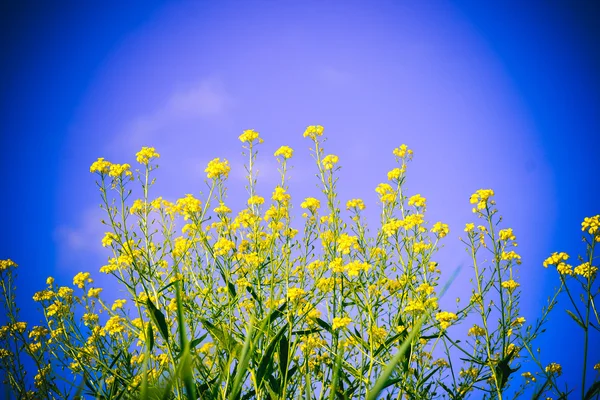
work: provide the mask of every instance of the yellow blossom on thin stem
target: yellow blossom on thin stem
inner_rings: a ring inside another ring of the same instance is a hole
[[[501,286],[506,289],[510,292],[514,291],[514,289],[521,285],[512,279],[502,282]]]
[[[556,363],[552,362],[554,363],[551,363],[545,367],[545,372],[559,376],[560,376],[562,372],[562,368],[560,364]]]
[[[445,330],[446,329],[451,325],[452,321],[456,320],[458,318],[456,314],[451,312],[450,312],[443,311],[436,314],[436,320],[440,322],[440,324],[441,328]]]
[[[598,268],[592,265],[588,262],[586,262],[574,268],[575,275],[576,274],[582,276],[586,278],[590,278],[594,275],[595,275],[598,269]]]
[[[305,131],[303,135],[304,138],[309,137],[315,141],[318,136],[322,136],[324,130],[323,126],[318,125],[314,125],[312,126],[308,126]]]
[[[403,144],[397,148],[394,149],[393,152],[394,155],[399,158],[404,158],[408,155],[410,157],[412,157],[413,153],[413,151],[409,149],[407,145]]]
[[[315,198],[310,197],[303,200],[305,201],[301,203],[301,208],[306,209],[307,209],[314,212],[315,211],[319,208],[320,208],[320,202],[319,200]]]
[[[513,231],[511,228],[507,228],[507,229],[500,230],[499,233],[500,240],[506,241],[509,240],[516,240],[516,238],[514,234],[513,235]]]
[[[438,223],[435,223],[431,230],[431,232],[437,234],[440,238],[444,238],[449,233],[449,229],[448,225],[441,222],[436,222]]]
[[[488,199],[494,195],[494,191],[490,189],[480,189],[475,192],[470,198],[470,204],[477,204],[476,208],[473,208],[473,212],[484,210],[488,203]]]
[[[346,328],[352,321],[349,317],[335,317],[337,318],[333,318],[333,322],[332,327],[333,330]]]
[[[90,172],[93,173],[107,174],[110,171],[111,163],[103,158],[99,158],[91,165],[90,170]]]
[[[408,205],[410,206],[421,207],[425,207],[426,205],[426,199],[419,194],[417,194],[409,198]]]
[[[12,267],[17,267],[17,264],[15,263],[10,259],[5,259],[7,260],[0,260],[0,271],[4,271]]]
[[[73,285],[79,287],[77,288],[83,289],[85,283],[92,283],[93,281],[90,277],[90,273],[88,272],[79,272],[73,279]]]
[[[362,199],[350,199],[346,204],[346,206],[347,210],[354,209],[363,210],[365,209],[365,205]]]
[[[143,165],[148,165],[151,160],[155,158],[159,158],[161,156],[156,152],[154,147],[142,147],[142,149],[137,153],[136,154],[136,158],[137,162]]]
[[[557,253],[559,252],[555,252],[543,262],[543,267],[548,267],[548,265],[557,265],[561,263],[562,261],[566,261],[569,257],[567,253],[563,252]]]
[[[262,144],[262,139],[259,138],[259,134],[257,131],[251,130],[244,130],[242,134],[239,136],[239,140],[244,143],[251,143],[255,140],[258,139],[260,144],[261,142]]]
[[[293,155],[293,149],[287,146],[281,146],[274,154],[274,156],[281,156],[285,159],[288,159],[292,157]]]
[[[215,158],[209,162],[205,171],[207,174],[207,178],[215,180],[221,178],[227,178],[230,171],[230,167],[228,162],[225,158],[222,162],[219,158]]]
[[[338,156],[334,155],[328,155],[323,158],[322,163],[323,166],[325,170],[329,170],[333,169],[334,165],[338,163],[339,159]]]

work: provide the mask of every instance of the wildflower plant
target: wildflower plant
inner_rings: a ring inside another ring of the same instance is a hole
[[[475,393],[486,398],[503,398],[514,381],[523,382],[518,396],[540,375],[547,378],[537,393],[559,392],[556,381],[562,369],[559,364],[542,365],[532,346],[556,301],[558,291],[536,324],[527,327],[519,309],[520,293],[516,270],[522,259],[515,251],[516,238],[511,228],[500,229],[493,190],[479,190],[470,198],[480,225],[466,224],[464,243],[473,261],[472,295],[468,303],[451,310],[439,308],[444,287],[436,252],[451,230],[442,220],[431,223],[426,219],[427,199],[406,191],[407,170],[414,152],[405,145],[392,150],[397,166],[387,173],[387,179],[375,188],[380,208],[377,228],[372,235],[364,214],[367,205],[360,197],[343,202],[338,198],[339,156],[324,152],[322,126],[309,126],[304,133],[315,162],[320,192],[296,201],[289,193],[287,174],[295,152],[286,145],[273,152],[279,164],[280,181],[269,194],[258,191],[256,161],[262,140],[258,132],[246,129],[240,137],[246,160],[247,197],[244,208],[235,214],[228,204],[226,184],[231,168],[227,159],[214,158],[205,169],[208,191],[201,199],[189,193],[173,202],[151,194],[159,154],[149,146],[135,154],[140,169],[99,159],[89,169],[96,177],[108,229],[100,244],[112,254],[98,272],[109,275],[124,288],[124,297],[107,304],[90,271],[79,272],[68,286],[59,286],[52,277],[33,299],[43,310],[45,325],[30,328],[19,320],[13,294],[16,263],[4,259],[0,265],[2,300],[9,322],[0,329],[0,367],[18,398],[68,398],[82,394],[104,399],[287,399],[466,398]],[[571,278],[585,288],[584,309],[575,307],[574,320],[587,332],[596,317],[594,247],[598,237],[598,216],[584,221],[584,227],[594,239],[588,242],[588,258],[574,269],[563,265],[567,255],[555,254],[544,265],[557,265],[563,289]],[[462,342],[452,335],[453,326],[476,319]],[[21,359],[31,358],[37,369],[32,383],[28,380]],[[539,370],[518,375],[519,362],[529,357]],[[141,186],[141,198],[131,199],[134,180]],[[301,224],[294,217],[294,204],[301,210]],[[589,390],[597,394],[597,381]]]

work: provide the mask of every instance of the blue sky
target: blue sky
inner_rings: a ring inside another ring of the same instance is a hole
[[[448,271],[468,261],[458,237],[465,223],[472,220],[468,196],[479,188],[493,188],[505,223],[515,229],[523,259],[520,275],[525,294],[522,306],[526,315],[533,317],[557,284],[556,275],[540,266],[552,251],[583,252],[579,226],[584,217],[599,214],[597,170],[598,134],[600,130],[600,53],[599,10],[585,2],[552,1],[506,2],[484,6],[481,2],[305,1],[265,1],[131,2],[117,6],[69,2],[53,6],[25,2],[0,8],[0,133],[3,228],[0,258],[10,258],[20,264],[19,300],[25,317],[37,320],[30,295],[44,286],[45,277],[52,275],[66,283],[79,271],[96,272],[109,256],[99,244],[104,231],[99,195],[88,167],[97,157],[134,164],[134,154],[142,146],[155,146],[161,156],[155,195],[174,198],[204,190],[204,165],[215,156],[229,159],[235,171],[230,179],[232,204],[243,197],[243,161],[237,136],[245,129],[257,129],[266,140],[259,165],[264,195],[275,185],[273,150],[284,144],[296,149],[290,185],[297,207],[303,197],[318,194],[307,143],[301,136],[306,125],[325,125],[327,151],[341,156],[340,200],[363,196],[375,216],[375,187],[393,165],[392,149],[404,142],[416,151],[409,173],[408,191],[428,197],[428,220],[448,222],[452,231],[440,256]],[[581,333],[559,306],[541,343],[548,361],[564,362],[569,380],[578,374],[578,363],[564,344]],[[468,298],[468,268],[463,268],[451,294]]]

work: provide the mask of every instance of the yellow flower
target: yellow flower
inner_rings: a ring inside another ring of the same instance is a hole
[[[351,236],[344,233],[339,236],[339,237],[337,241],[337,246],[339,251],[343,254],[349,254],[351,249],[354,248],[354,249],[358,249],[358,240],[356,236]]]
[[[225,238],[222,237],[218,239],[218,240],[215,244],[213,248],[214,248],[214,254],[215,256],[226,255],[230,251],[235,249],[235,243]]]
[[[386,183],[382,183],[377,186],[375,190],[379,195],[380,197],[380,201],[383,203],[389,203],[393,202],[396,198],[396,193],[392,186]]]
[[[306,209],[307,209],[314,212],[315,211],[319,208],[320,208],[320,202],[319,200],[315,198],[310,197],[303,200],[305,201],[301,203],[301,208]]]
[[[600,371],[600,363],[598,363],[594,365],[593,368],[594,370],[599,371]]]
[[[475,229],[475,225],[472,223],[467,223],[465,226],[465,227],[464,231],[467,232],[471,232]]]
[[[426,205],[426,199],[419,194],[417,194],[409,198],[408,205],[410,206],[421,207],[425,207]]]
[[[371,326],[369,330],[369,340],[372,340],[373,342],[378,344],[383,343],[388,333],[386,329],[382,327],[372,326]]]
[[[560,364],[556,363],[551,363],[545,367],[545,371],[546,373],[555,374],[559,376],[560,376],[562,372],[562,368]]]
[[[574,272],[577,274],[582,276],[586,278],[590,278],[594,275],[595,275],[598,269],[597,267],[593,266],[588,262],[586,262],[576,267],[575,266]]]
[[[83,316],[84,325],[88,326],[93,325],[97,323],[99,319],[99,317],[97,314],[91,313],[85,313]]]
[[[91,298],[98,298],[100,293],[102,292],[102,288],[90,288],[88,292],[88,297]]]
[[[73,285],[78,287],[83,290],[85,283],[92,283],[93,281],[90,277],[90,273],[88,272],[79,272],[73,279]]]
[[[516,240],[516,238],[514,234],[513,235],[513,231],[511,228],[507,228],[507,229],[500,230],[499,233],[500,240],[506,241],[509,240]]]
[[[294,287],[288,289],[288,293],[287,296],[289,300],[294,300],[301,297],[305,295],[306,292],[303,289]]]
[[[395,219],[391,218],[388,222],[383,225],[381,229],[383,233],[385,233],[387,237],[394,235],[398,232],[399,228],[403,226],[405,222]]]
[[[315,285],[317,289],[324,293],[326,293],[330,292],[333,288],[335,283],[334,278],[330,277],[331,278],[321,278],[317,280]]]
[[[412,157],[413,153],[413,151],[409,149],[408,148],[406,144],[403,144],[399,147],[394,149],[393,152],[394,155],[399,158],[403,158],[407,156]]]
[[[512,279],[511,279],[503,282],[502,282],[501,286],[511,292],[519,286],[521,285]]]
[[[207,167],[204,172],[207,172],[207,179],[212,179],[227,178],[230,171],[230,167],[228,162],[225,158],[222,162],[219,158],[215,158],[208,163]]]
[[[422,214],[411,214],[404,219],[403,223],[403,227],[407,230],[409,230],[415,227],[422,225],[424,222],[424,215]]]
[[[38,339],[38,341],[40,337],[48,335],[49,333],[48,329],[42,326],[36,326],[30,331],[29,336],[30,339]]]
[[[210,351],[210,349],[214,347],[214,344],[212,342],[208,342],[204,344],[200,347],[199,352],[204,354],[208,354]]]
[[[472,328],[470,328],[468,332],[468,336],[483,336],[485,335],[485,331],[484,328],[481,327],[475,324],[474,324]]]
[[[218,207],[214,208],[213,211],[218,214],[228,214],[232,212],[233,211],[222,202],[220,202]]]
[[[6,270],[11,267],[17,267],[17,264],[12,261],[13,260],[7,259],[5,260],[0,260],[0,271],[2,271]]]
[[[449,233],[449,229],[448,225],[441,222],[436,222],[431,230],[432,233],[437,233],[439,237],[439,238],[443,238]]]
[[[250,205],[260,205],[264,204],[265,200],[264,198],[260,196],[254,195],[255,196],[251,196],[247,201],[247,204]]]
[[[109,176],[114,177],[120,177],[124,175],[130,177],[132,176],[132,172],[130,170],[130,165],[128,164],[110,164]]]
[[[391,170],[387,173],[387,177],[389,181],[398,180],[405,172],[405,168],[404,166],[401,168],[395,168]]]
[[[597,216],[590,217],[586,217],[582,223],[582,231],[586,231],[587,230],[590,235],[595,235],[600,234],[600,215],[595,215]]]
[[[413,245],[413,252],[415,253],[419,253],[423,252],[427,250],[431,247],[431,244],[426,243],[422,242],[415,242]]]
[[[557,265],[563,261],[566,261],[569,257],[567,253],[563,252],[557,253],[559,252],[555,252],[543,262],[543,267],[548,267],[548,265]]]
[[[126,321],[126,319],[121,317],[117,315],[113,315],[106,323],[104,329],[105,332],[112,336],[113,335],[123,332],[125,327],[124,324]]]
[[[196,214],[202,211],[201,203],[202,204],[200,200],[195,198],[192,194],[186,194],[186,196],[177,200],[176,203],[179,214],[183,216],[186,221]]]
[[[349,317],[340,317],[342,318],[335,317],[337,318],[333,318],[332,330],[333,329],[334,330],[342,328],[342,329],[347,327],[352,321]]]
[[[475,212],[478,210],[483,210],[487,206],[488,200],[491,196],[494,196],[494,191],[490,189],[480,189],[470,197],[470,204],[477,204],[477,207],[472,210]]]
[[[354,209],[363,210],[365,209],[365,205],[362,199],[350,199],[346,204],[347,210]]]
[[[104,237],[102,240],[102,246],[105,247],[111,246],[112,242],[117,239],[117,237],[114,233],[110,232],[106,232]]]
[[[155,158],[159,158],[161,156],[156,152],[154,147],[142,147],[142,149],[137,153],[136,154],[136,158],[137,162],[144,165],[148,165],[150,160]]]
[[[501,254],[501,259],[507,261],[516,260],[517,264],[521,264],[521,256],[514,251],[511,251],[507,252],[503,251]]]
[[[315,141],[317,137],[322,135],[324,130],[323,126],[318,125],[314,125],[312,126],[308,126],[305,131],[303,135],[304,138],[309,137]]]
[[[272,200],[286,204],[288,203],[291,197],[289,194],[287,194],[285,189],[279,186],[277,186],[274,191],[272,195]]]
[[[559,274],[564,275],[573,275],[573,271],[571,265],[564,263],[560,262],[556,267]]]
[[[436,314],[436,320],[440,322],[440,325],[443,330],[447,329],[451,324],[452,322],[458,318],[456,314],[449,312],[443,311]]]
[[[343,262],[342,258],[338,257],[336,258],[330,262],[329,267],[332,271],[333,272],[342,272],[344,271]]]
[[[106,174],[110,171],[111,163],[107,161],[104,160],[104,158],[98,158],[91,166],[90,168],[90,172],[93,173],[97,172],[101,174]]]
[[[536,380],[535,376],[530,372],[526,372],[521,374],[521,376],[525,378],[527,380],[533,382],[537,381]]]
[[[112,311],[116,311],[118,309],[122,309],[127,300],[123,299],[116,299],[111,307]]]
[[[144,204],[143,201],[140,199],[136,199],[130,208],[130,213],[132,214],[136,214],[140,212],[144,207],[143,208]]]
[[[288,159],[292,157],[293,155],[293,149],[287,146],[281,146],[274,154],[274,156],[281,156],[285,159]]]
[[[362,271],[366,272],[370,269],[370,265],[357,260],[354,260],[347,264],[346,264],[345,268],[348,274],[348,276],[358,276],[361,270]]]
[[[252,130],[244,130],[242,134],[239,136],[239,140],[244,143],[252,143],[254,140],[259,139],[259,143],[262,143],[262,139],[259,138],[259,132]]]
[[[338,163],[339,159],[338,156],[334,155],[328,155],[323,158],[322,163],[323,166],[325,170],[329,170],[333,169],[334,165]]]

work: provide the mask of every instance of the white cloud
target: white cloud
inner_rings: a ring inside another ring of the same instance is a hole
[[[143,144],[156,142],[155,137],[166,129],[177,123],[199,119],[204,119],[223,115],[231,103],[231,99],[224,89],[222,84],[217,79],[206,79],[184,90],[177,90],[172,93],[161,107],[153,112],[136,117],[126,125],[124,131],[117,138],[116,148],[122,148],[123,146],[136,148]],[[170,130],[169,135],[173,134]]]
[[[108,256],[109,252],[101,246],[101,240],[108,228],[100,222],[107,214],[97,206],[93,206],[83,210],[77,226],[59,225],[54,232],[54,239],[56,243],[58,261],[57,265],[69,267],[79,264],[83,261],[88,261],[88,257],[98,258],[102,255]]]
[[[353,75],[346,71],[328,66],[325,66],[318,71],[318,75],[324,82],[336,85],[345,85],[351,83],[353,80]]]

